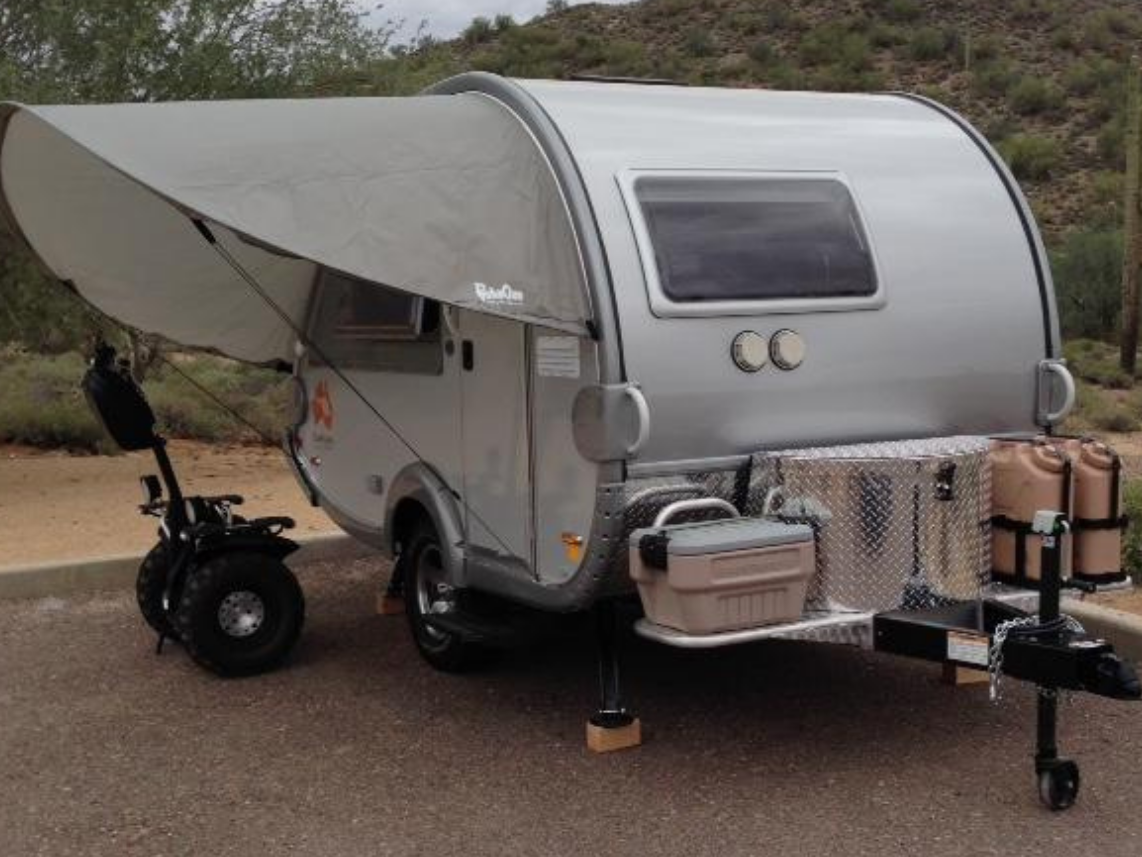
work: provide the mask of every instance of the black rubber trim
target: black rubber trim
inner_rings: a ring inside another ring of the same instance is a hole
[[[889,92],[889,94],[925,105],[939,113],[959,127],[973,142],[992,166],[1000,178],[1017,213],[1030,250],[1039,288],[1047,357],[1055,358],[1061,356],[1061,343],[1056,347],[1052,334],[1050,303],[1044,271],[1046,260],[1040,255],[1036,238],[1037,229],[1030,218],[1021,190],[996,152],[982,135],[968,122],[956,112],[934,100],[913,93],[903,92]]]

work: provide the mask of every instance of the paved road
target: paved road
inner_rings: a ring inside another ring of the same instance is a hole
[[[839,648],[774,644],[718,654],[677,652],[633,640],[629,647],[629,686],[648,733],[643,748],[600,758],[585,751],[582,732],[594,682],[589,636],[514,654],[486,674],[466,678],[435,674],[416,660],[402,620],[374,617],[371,598],[382,566],[363,561],[347,568],[309,567],[303,573],[312,620],[292,666],[256,680],[222,681],[198,672],[177,648],[156,659],[128,595],[0,605],[0,855],[400,855],[815,855],[1142,855],[1142,708],[1083,698],[1064,714],[1063,745],[1081,760],[1086,781],[1079,806],[1062,816],[1040,810],[1029,776],[1034,699],[1013,685],[1002,708],[990,707],[981,688],[943,688],[933,667]]]

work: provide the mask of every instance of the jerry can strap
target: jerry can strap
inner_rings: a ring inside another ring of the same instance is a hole
[[[1122,516],[1102,519],[1094,519],[1076,518],[1071,523],[1072,530],[1120,530],[1125,531],[1129,525],[1129,518],[1125,515],[1120,515]]]
[[[1027,558],[1028,538],[1033,532],[1032,523],[1014,520],[1003,516],[994,516],[992,520],[992,527],[1013,533],[1015,538],[1014,573],[999,572],[993,569],[992,574],[993,579],[1027,588],[1037,588],[1038,582],[1030,579],[1027,573]]]

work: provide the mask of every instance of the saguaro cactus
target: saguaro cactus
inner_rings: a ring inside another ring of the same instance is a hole
[[[1142,68],[1135,54],[1130,61],[1127,92],[1126,135],[1126,165],[1124,214],[1124,251],[1122,281],[1122,307],[1120,351],[1120,366],[1132,377],[1136,371],[1139,336],[1139,284],[1142,261],[1142,211],[1139,206],[1142,201],[1142,118]]]

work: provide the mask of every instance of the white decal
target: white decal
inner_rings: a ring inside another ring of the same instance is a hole
[[[504,284],[497,288],[491,287],[484,283],[476,282],[474,286],[477,297],[481,303],[490,304],[504,304],[519,305],[524,303],[524,293],[515,289],[509,284]]]
[[[987,636],[949,631],[947,635],[947,659],[954,662],[970,664],[987,668],[989,664],[989,645]]]
[[[538,375],[542,377],[556,377],[578,379],[581,373],[580,360],[580,346],[577,338],[564,336],[539,336],[536,340],[536,365]]]

